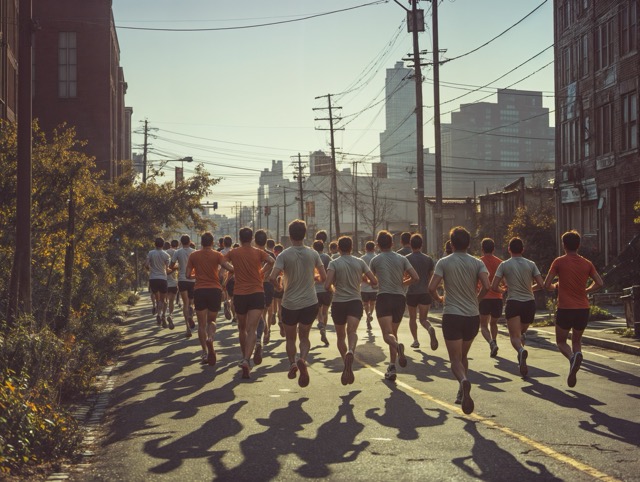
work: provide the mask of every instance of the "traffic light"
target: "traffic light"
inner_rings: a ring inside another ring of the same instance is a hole
[[[217,210],[218,206],[218,202],[213,202],[213,209],[216,210]]]

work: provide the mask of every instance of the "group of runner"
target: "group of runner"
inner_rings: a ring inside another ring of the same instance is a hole
[[[310,330],[317,319],[322,342],[329,346],[326,329],[329,311],[335,327],[338,349],[343,361],[341,384],[355,383],[353,368],[360,320],[366,314],[367,329],[371,329],[374,309],[385,342],[389,349],[389,363],[384,378],[393,382],[397,376],[396,362],[401,367],[407,367],[404,344],[398,340],[398,329],[407,308],[413,348],[419,348],[418,323],[429,333],[431,350],[439,348],[436,330],[428,321],[429,308],[434,300],[443,305],[442,332],[453,372],[459,384],[456,400],[466,414],[474,410],[468,371],[468,352],[479,330],[488,343],[490,357],[497,357],[497,321],[502,316],[503,298],[506,294],[505,314],[511,343],[516,352],[520,375],[528,375],[526,333],[535,315],[534,289],[558,290],[558,310],[556,314],[556,341],[561,352],[570,362],[567,384],[573,388],[582,361],[581,336],[587,325],[589,313],[588,294],[602,286],[602,281],[592,263],[578,254],[580,235],[574,231],[565,233],[562,238],[565,255],[555,259],[544,282],[535,263],[523,257],[523,241],[514,237],[509,244],[510,259],[503,261],[494,255],[495,243],[489,238],[482,240],[482,258],[477,258],[467,253],[472,238],[464,227],[452,228],[448,244],[452,251],[436,263],[423,252],[423,238],[418,234],[402,233],[402,249],[393,252],[393,237],[388,231],[380,231],[375,242],[367,241],[363,257],[354,256],[352,238],[342,235],[326,254],[327,232],[319,231],[311,249],[304,245],[307,229],[304,220],[293,220],[288,227],[291,246],[285,249],[268,239],[265,231],[242,228],[239,232],[239,244],[233,247],[231,237],[221,238],[219,250],[214,250],[214,236],[208,232],[201,236],[202,249],[195,251],[187,235],[181,237],[182,248],[166,252],[163,238],[158,238],[147,260],[150,271],[150,287],[158,307],[157,322],[163,326],[167,307],[162,293],[168,290],[166,278],[177,271],[177,288],[182,298],[187,338],[195,325],[189,308],[193,302],[198,324],[198,336],[202,349],[202,364],[216,365],[214,342],[218,312],[224,304],[226,317],[237,321],[241,359],[239,364],[242,378],[251,379],[252,364],[262,363],[262,344],[269,342],[271,327],[278,321],[281,336],[285,337],[290,379],[298,378],[298,385],[305,388],[309,383],[307,360],[310,348]],[[571,346],[566,342],[572,330]]]

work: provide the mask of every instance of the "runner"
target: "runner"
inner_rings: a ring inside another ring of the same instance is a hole
[[[571,363],[567,380],[568,387],[575,387],[577,380],[576,376],[583,360],[583,355],[581,351],[581,340],[588,323],[590,307],[587,295],[602,287],[603,281],[592,263],[578,254],[581,240],[580,234],[576,231],[565,232],[561,237],[565,255],[557,258],[553,261],[544,283],[545,289],[558,290],[558,300],[556,316],[556,343],[560,351]],[[567,340],[571,330],[572,347],[568,345]],[[590,278],[592,282],[587,288],[587,283]],[[553,281],[557,276],[558,282],[554,284]]]
[[[168,310],[167,321],[169,329],[173,330],[175,326],[173,322],[173,317],[174,305],[177,297],[178,289],[178,272],[169,266],[167,271],[168,301]],[[178,247],[178,240],[172,240],[170,244],[165,242],[165,250],[171,259],[173,255]]]
[[[269,311],[269,318],[268,320],[270,325],[272,326],[276,324],[276,316],[277,310],[276,312],[275,289],[275,285],[274,287],[274,301],[273,301]],[[275,242],[272,238],[267,239],[266,248],[269,253],[271,253],[275,260],[276,254],[274,250],[275,246]],[[266,279],[265,283],[274,286]]]
[[[376,299],[378,291],[376,287],[372,286],[364,277],[361,286],[361,295],[366,316],[367,330],[371,330],[372,328],[371,322],[373,318],[373,313],[375,309]],[[365,245],[365,249],[366,253],[360,258],[370,266],[371,260],[376,256],[375,249],[375,243],[372,241],[368,241]]]
[[[357,329],[363,313],[363,305],[361,300],[360,287],[361,281],[364,275],[372,285],[376,286],[377,280],[364,260],[352,256],[352,238],[343,235],[338,241],[340,257],[331,261],[328,267],[325,289],[330,292],[333,284],[335,291],[331,308],[331,313],[337,336],[337,347],[343,359],[344,367],[341,378],[342,385],[352,384],[355,379],[352,368],[357,341]],[[346,337],[349,343],[344,343]]]
[[[404,352],[404,345],[399,343],[397,332],[405,310],[406,300],[404,287],[419,281],[418,275],[406,257],[392,251],[393,239],[390,233],[386,231],[379,231],[377,238],[377,243],[381,251],[378,255],[373,258],[370,264],[370,269],[377,278],[379,287],[376,303],[376,313],[384,341],[389,345],[390,353],[390,363],[385,374],[385,380],[396,381],[396,371],[395,362],[397,357],[400,367],[406,367],[407,361]]]
[[[319,230],[321,231],[317,231],[315,236],[315,240],[319,240],[323,242],[323,246],[326,246],[327,244],[328,236],[326,230]]]
[[[289,224],[289,234],[292,245],[277,256],[275,266],[270,276],[270,281],[275,284],[279,275],[284,272],[284,296],[282,302],[282,319],[286,336],[286,348],[290,366],[287,378],[294,379],[298,370],[300,371],[298,383],[301,388],[309,385],[309,377],[306,360],[310,348],[309,331],[317,315],[318,307],[314,284],[314,270],[317,269],[321,281],[326,280],[326,272],[317,252],[307,247],[303,243],[306,233],[306,222],[296,219]],[[298,333],[300,337],[300,357],[296,362],[296,340]]]
[[[249,379],[251,367],[250,362],[256,343],[256,332],[259,321],[265,306],[265,295],[263,286],[264,272],[272,267],[274,261],[265,250],[259,249],[252,246],[253,232],[251,228],[246,227],[239,230],[240,246],[231,250],[224,258],[233,265],[235,280],[233,302],[238,323],[240,347],[244,357],[241,363],[242,373],[242,378]]]
[[[236,321],[235,314],[231,312],[233,306],[229,294],[227,290],[227,284],[224,279],[227,278],[226,273],[224,269],[220,269],[220,273],[219,274],[221,283],[223,290],[223,301],[224,313],[225,319],[230,320]],[[219,252],[224,256],[225,256],[231,251],[232,247],[233,241],[231,237],[227,235],[222,238],[222,248]],[[231,289],[233,290],[233,285],[231,285]]]
[[[502,300],[502,291],[497,291],[489,290],[479,305],[481,332],[485,340],[489,343],[490,351],[490,357],[495,358],[499,349],[497,343],[498,328],[497,323],[502,314],[503,305]],[[488,270],[490,283],[493,281],[496,271],[502,260],[494,255],[495,243],[493,239],[489,238],[484,238],[481,243],[482,257],[480,258]]]
[[[432,302],[432,298],[428,291],[428,285],[434,270],[434,263],[432,258],[422,252],[423,240],[421,234],[415,234],[410,237],[409,244],[413,252],[406,256],[410,263],[417,273],[420,279],[418,283],[413,284],[408,287],[406,298],[409,315],[409,327],[414,340],[411,346],[413,348],[419,348],[417,318],[419,318],[420,324],[428,331],[430,338],[430,346],[432,350],[438,349],[438,342],[435,330],[428,320],[428,313]]]
[[[333,295],[331,291],[325,288],[325,283],[319,280],[319,275],[315,275],[315,289],[319,307],[317,318],[321,336],[321,340],[325,346],[329,346],[329,342],[326,333],[326,329],[328,318],[328,311],[331,304]],[[324,253],[324,244],[320,239],[313,242],[313,249],[318,253],[326,272],[332,257]]]
[[[434,300],[444,303],[442,323],[442,328],[451,366],[451,370],[459,383],[459,387],[455,403],[461,404],[463,413],[470,414],[474,409],[474,402],[470,396],[471,384],[467,377],[468,371],[468,352],[478,331],[480,322],[478,304],[489,289],[488,272],[483,262],[467,253],[471,238],[469,232],[463,227],[453,227],[450,232],[450,239],[453,251],[451,255],[441,258],[436,264],[433,276],[429,284],[429,290]],[[444,281],[446,296],[442,297],[436,292],[441,281]],[[477,292],[478,280],[481,284],[481,290]]]
[[[526,377],[528,373],[528,368],[527,364],[528,352],[524,347],[527,329],[534,320],[536,309],[535,298],[533,292],[532,281],[536,282],[536,289],[543,289],[543,280],[535,263],[523,257],[524,245],[520,238],[514,237],[509,242],[510,259],[502,262],[498,267],[491,285],[491,290],[498,291],[500,282],[503,278],[508,289],[505,315],[512,346],[517,352],[517,358],[521,376]]]
[[[155,249],[149,252],[146,261],[146,266],[149,270],[149,284],[150,290],[155,301],[156,311],[156,320],[159,327],[161,324],[164,329],[167,325],[166,320],[166,312],[167,306],[166,301],[167,289],[167,271],[169,264],[170,257],[163,248],[165,243],[163,238],[159,237],[155,239]]]
[[[410,232],[403,232],[401,235],[401,242],[402,246],[398,251],[397,249],[397,253],[403,256],[407,256],[411,254],[413,250],[410,244],[411,236],[412,236]]]
[[[181,235],[180,242],[182,246],[181,249],[176,250],[171,259],[170,269],[174,269],[177,263],[179,269],[178,274],[178,290],[183,303],[183,314],[186,325],[186,330],[185,337],[189,338],[193,335],[191,330],[195,328],[195,324],[193,318],[193,311],[192,307],[193,303],[195,280],[187,278],[186,268],[190,254],[196,251],[190,245],[191,241],[189,235]]]
[[[284,288],[282,282],[282,275],[278,276],[274,285],[274,320],[278,319],[277,320],[281,337],[284,338],[285,334],[284,325],[282,321],[282,300],[284,293]],[[281,244],[275,244],[273,251],[277,259],[278,256],[283,252],[284,248]]]
[[[339,252],[338,251],[338,243],[335,241],[331,241],[329,244],[329,255],[331,259],[335,259],[340,256]]]
[[[221,306],[222,290],[219,274],[219,265],[232,272],[234,268],[224,258],[221,253],[213,249],[213,234],[206,231],[201,238],[202,249],[191,253],[188,259],[186,270],[187,279],[195,279],[194,294],[194,301],[198,323],[198,336],[202,348],[201,363],[214,366],[216,362],[216,356],[213,344],[216,330],[216,318]]]
[[[271,325],[270,320],[273,313],[273,303],[274,285],[268,281],[267,277],[263,275],[263,284],[265,303],[265,307],[259,320],[256,337],[256,343],[253,360],[255,365],[260,365],[262,361],[262,352],[263,334],[265,346],[270,340],[270,335]],[[266,249],[267,239],[266,231],[259,229],[254,236],[255,245],[260,250],[264,251],[275,261],[275,253]]]

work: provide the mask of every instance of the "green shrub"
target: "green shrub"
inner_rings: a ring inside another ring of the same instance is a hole
[[[589,315],[589,321],[602,321],[609,320],[615,318],[609,311],[595,305],[591,305]]]

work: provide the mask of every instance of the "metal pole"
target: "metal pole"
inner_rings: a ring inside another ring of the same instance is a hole
[[[302,154],[298,153],[298,177],[299,199],[299,219],[304,220],[304,211],[303,190],[303,181],[302,170],[301,155]]]
[[[436,244],[434,252],[438,255],[442,254],[443,242],[443,222],[442,169],[441,128],[440,100],[439,85],[439,55],[438,32],[438,0],[432,0],[432,20],[433,42],[433,67],[434,89],[434,119],[435,141],[435,190],[436,196],[435,213],[435,218]]]

